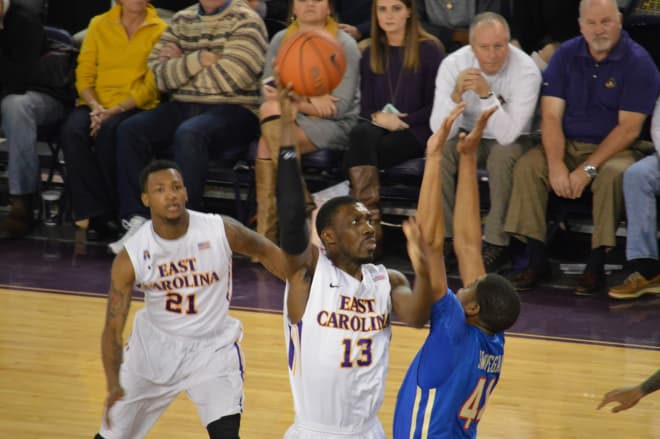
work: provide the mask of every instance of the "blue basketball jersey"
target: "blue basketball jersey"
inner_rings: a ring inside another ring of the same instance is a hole
[[[393,430],[395,439],[426,439],[475,438],[478,424],[486,406],[487,401],[499,378],[502,362],[504,343],[503,333],[489,335],[478,328],[467,323],[463,308],[453,292],[449,290],[446,295],[435,303],[432,309],[430,333],[412,363],[400,388],[395,409]]]

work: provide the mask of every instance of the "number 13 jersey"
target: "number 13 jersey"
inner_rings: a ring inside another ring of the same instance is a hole
[[[388,363],[390,338],[391,288],[387,271],[383,265],[363,264],[361,282],[335,266],[322,252],[318,258],[305,310],[300,322],[291,325],[287,311],[288,283],[285,291],[284,312],[285,342],[287,346],[289,373],[297,422],[327,431],[355,432],[375,419],[383,400]]]

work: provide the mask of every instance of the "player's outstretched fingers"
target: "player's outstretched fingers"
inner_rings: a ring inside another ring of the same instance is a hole
[[[426,153],[427,157],[435,155],[440,155],[446,142],[452,127],[456,119],[465,109],[465,105],[462,101],[454,108],[441,124],[439,129],[427,140],[427,149]]]

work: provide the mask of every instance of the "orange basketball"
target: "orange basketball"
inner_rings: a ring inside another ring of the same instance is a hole
[[[320,96],[328,94],[338,86],[342,79],[346,68],[346,59],[342,48],[338,41],[327,33],[319,30],[299,32],[286,39],[280,48],[276,60],[276,65],[279,70],[280,79],[283,85],[292,84],[293,91],[301,96]]]

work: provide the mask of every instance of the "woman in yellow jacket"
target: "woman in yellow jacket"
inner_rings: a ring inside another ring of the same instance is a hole
[[[152,73],[147,66],[147,57],[167,26],[158,16],[154,7],[146,0],[117,0],[115,5],[107,12],[92,18],[79,55],[76,73],[76,86],[79,96],[78,105],[69,116],[62,129],[61,140],[66,164],[68,184],[71,190],[74,219],[78,225],[96,230],[99,238],[106,239],[114,238],[117,228],[114,222],[117,209],[115,138],[116,129],[122,121],[141,110],[153,109],[159,102],[159,93]]]

